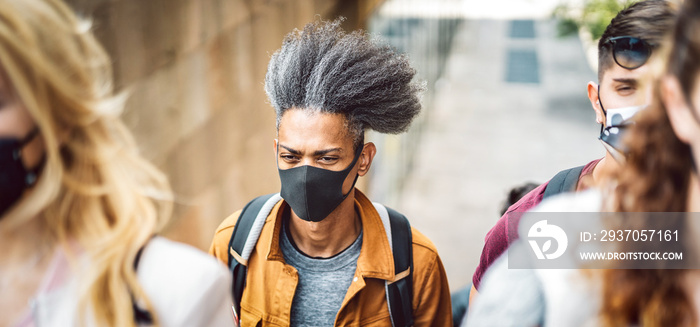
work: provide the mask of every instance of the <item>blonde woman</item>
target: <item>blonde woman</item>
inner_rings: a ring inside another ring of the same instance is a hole
[[[130,134],[118,117],[124,98],[113,94],[110,60],[89,29],[89,25],[75,16],[67,6],[58,0],[0,0],[0,326],[229,326],[233,324],[230,309],[230,278],[224,267],[208,256],[192,248],[152,236],[164,225],[170,214],[168,184],[165,176],[140,156]]]

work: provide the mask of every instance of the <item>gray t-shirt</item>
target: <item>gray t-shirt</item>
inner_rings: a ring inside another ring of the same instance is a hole
[[[333,326],[337,314],[354,276],[362,244],[362,232],[353,244],[338,254],[330,258],[312,258],[300,252],[293,243],[289,234],[287,222],[284,222],[283,231],[280,236],[280,246],[286,262],[298,270],[298,283],[291,309],[291,326]]]

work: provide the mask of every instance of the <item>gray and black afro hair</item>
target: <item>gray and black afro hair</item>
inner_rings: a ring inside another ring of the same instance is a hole
[[[345,33],[340,26],[342,19],[332,21],[318,21],[307,24],[302,31],[296,29],[286,36],[280,49],[272,55],[265,80],[265,89],[277,117],[277,129],[284,112],[291,108],[341,114],[347,118],[349,132],[353,133],[356,141],[361,139],[366,128],[382,133],[396,134],[406,131],[421,109],[419,96],[424,86],[412,81],[417,71],[410,66],[407,56],[396,53],[390,46],[371,41],[368,34],[362,31],[356,31],[349,34]]]

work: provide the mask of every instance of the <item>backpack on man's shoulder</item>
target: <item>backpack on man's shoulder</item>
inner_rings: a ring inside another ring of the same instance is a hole
[[[577,184],[580,176],[583,170],[584,166],[579,166],[569,169],[563,170],[556,174],[548,183],[546,187],[543,195],[543,199],[547,198],[560,193],[571,192],[576,191]]]
[[[396,275],[408,273],[404,278],[392,282],[386,281],[385,287],[389,311],[393,327],[413,326],[413,318],[411,305],[413,292],[412,285],[413,262],[412,243],[412,235],[410,225],[406,217],[399,213],[378,203],[372,203],[380,216],[392,249]],[[261,196],[251,201],[243,208],[233,231],[229,244],[228,264],[233,277],[233,283],[232,288],[234,313],[240,314],[240,304],[246,283],[247,267],[247,262],[257,242],[267,217],[277,203],[282,199],[279,193]]]

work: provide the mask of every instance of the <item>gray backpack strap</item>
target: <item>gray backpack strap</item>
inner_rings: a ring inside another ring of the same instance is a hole
[[[373,203],[382,220],[392,250],[396,278],[392,281],[386,281],[385,286],[388,307],[390,314],[393,327],[404,327],[413,326],[412,303],[413,288],[412,279],[413,265],[412,242],[412,235],[410,225],[406,217],[393,209],[387,208],[378,203]]]
[[[247,262],[257,242],[266,219],[274,206],[281,200],[281,195],[279,193],[260,196],[247,204],[241,212],[229,242],[228,265],[233,277],[232,291],[233,299],[233,307],[237,315],[240,315],[240,302],[242,298],[242,294],[246,284],[247,268]]]
[[[556,194],[575,191],[578,181],[584,166],[580,166],[578,167],[572,168],[561,171],[554,176],[549,182],[544,191],[543,199],[545,199]]]

